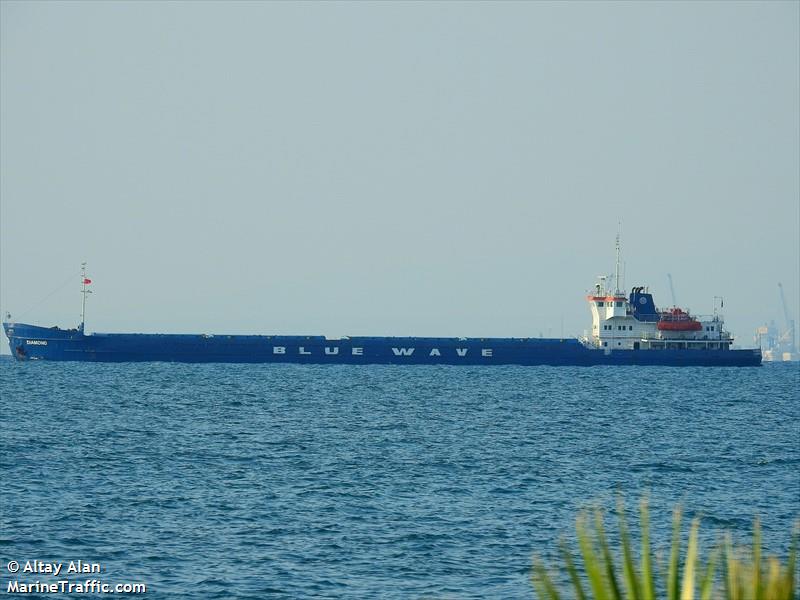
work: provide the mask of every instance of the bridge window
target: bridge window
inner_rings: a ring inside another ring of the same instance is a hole
[[[602,307],[604,306],[604,302],[602,301],[598,301],[597,304],[598,307]]]
[[[616,304],[617,307],[622,307],[623,303],[621,301],[617,301]]]

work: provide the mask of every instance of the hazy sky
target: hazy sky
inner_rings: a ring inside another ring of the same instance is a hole
[[[79,267],[86,259],[95,292],[89,299],[87,331],[537,336],[579,334],[591,325],[584,297],[597,275],[613,271],[616,224],[621,221],[627,287],[650,284],[659,305],[671,304],[666,273],[672,273],[679,303],[698,313],[711,313],[714,295],[724,296],[727,325],[748,346],[755,327],[772,318],[782,321],[777,285],[780,280],[797,319],[800,261],[800,2],[622,3],[422,3],[2,2],[0,92],[0,307],[20,321],[75,326],[80,314]],[[39,303],[72,273],[74,282]]]

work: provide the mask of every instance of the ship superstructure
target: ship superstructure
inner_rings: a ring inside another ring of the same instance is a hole
[[[652,295],[646,286],[633,287],[628,298],[620,289],[620,238],[617,234],[616,247],[615,288],[613,292],[606,288],[608,278],[600,275],[593,291],[587,298],[592,316],[592,335],[583,340],[586,345],[608,353],[623,350],[729,350],[733,341],[732,335],[724,330],[722,317],[715,308],[713,316],[704,320],[691,315],[689,311],[675,306],[675,296],[671,275],[668,275],[674,306],[665,310],[657,309]],[[715,302],[718,298],[722,307],[722,298],[715,296]]]
[[[595,286],[594,293],[587,296],[592,316],[592,334],[586,341],[589,345],[605,351],[622,350],[702,349],[709,350],[729,350],[734,338],[725,330],[723,318],[719,314],[703,319],[691,315],[688,310],[675,307],[665,310],[657,310],[651,293],[645,286],[633,287],[628,297],[617,290],[610,294],[604,287],[605,281],[603,277]]]

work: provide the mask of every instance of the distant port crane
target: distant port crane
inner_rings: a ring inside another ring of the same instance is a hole
[[[796,354],[797,350],[796,343],[796,338],[795,321],[791,317],[787,305],[782,284],[779,282],[778,284],[782,306],[783,309],[786,328],[780,335],[778,339],[778,346],[785,349],[784,351],[788,352],[792,355]]]
[[[795,321],[791,317],[786,300],[782,284],[779,281],[778,285],[785,324],[785,328],[779,328],[773,319],[768,325],[760,326],[756,331],[756,341],[762,349],[764,362],[793,361],[800,360],[800,355],[797,350]]]

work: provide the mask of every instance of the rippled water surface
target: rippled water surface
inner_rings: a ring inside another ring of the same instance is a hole
[[[3,592],[10,577],[5,566],[9,560],[83,560],[101,563],[103,581],[147,583],[149,598],[379,597],[532,598],[528,577],[532,553],[551,555],[561,534],[570,535],[577,510],[593,501],[611,507],[619,490],[634,504],[645,491],[650,494],[656,538],[664,539],[672,505],[682,500],[689,515],[701,514],[707,533],[727,527],[745,536],[756,512],[763,518],[766,549],[785,553],[792,521],[800,514],[800,369],[786,364],[747,369],[612,367],[450,367],[20,363],[0,359],[2,495],[0,545]],[[34,575],[17,577],[21,581],[49,580]]]

